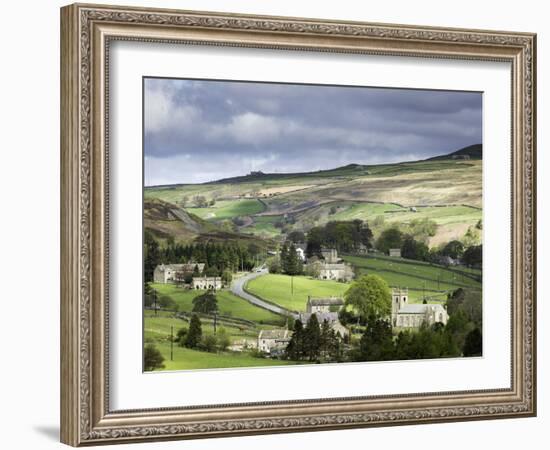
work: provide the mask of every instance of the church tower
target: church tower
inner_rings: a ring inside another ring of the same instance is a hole
[[[397,321],[397,315],[400,310],[408,303],[408,288],[403,289],[399,288],[392,288],[392,325],[395,326]]]

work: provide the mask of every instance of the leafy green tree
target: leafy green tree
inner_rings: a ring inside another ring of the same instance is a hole
[[[222,281],[225,285],[229,285],[232,282],[233,276],[230,270],[224,270],[221,276]]]
[[[346,306],[352,307],[364,320],[368,321],[380,319],[385,319],[391,314],[391,295],[389,287],[385,281],[377,275],[363,275],[351,284],[344,295]]]
[[[276,257],[274,257],[269,260],[268,265],[268,269],[270,273],[276,274],[281,273],[282,269],[281,265],[280,258]]]
[[[441,255],[448,256],[454,259],[459,259],[462,257],[464,250],[464,246],[461,242],[457,240],[453,240],[446,244],[441,251]]]
[[[417,241],[409,236],[404,239],[401,249],[401,256],[404,258],[423,261],[428,259],[429,249],[427,245],[422,242]]]
[[[201,349],[206,351],[212,353],[216,352],[217,348],[217,344],[218,344],[216,336],[212,334],[207,334],[202,336],[201,340],[199,345]]]
[[[147,344],[144,349],[144,371],[152,371],[156,369],[161,369],[165,367],[163,363],[164,362],[164,358],[159,350],[152,344]]]
[[[377,241],[376,245],[379,250],[384,253],[388,253],[390,249],[395,248],[401,248],[403,243],[403,234],[397,227],[393,226],[384,230],[380,235]]]
[[[217,341],[218,349],[223,352],[224,351],[231,345],[231,342],[230,337],[228,332],[224,327],[220,327],[217,332]]]
[[[178,328],[174,342],[176,342],[178,346],[185,347],[186,337],[188,333],[188,328],[184,327],[183,327],[179,329]]]
[[[208,206],[208,202],[204,196],[200,195],[197,195],[193,197],[193,201],[196,207],[200,208],[204,208]]]
[[[303,231],[295,230],[294,230],[287,235],[287,240],[294,243],[299,243],[304,242],[307,240]]]
[[[465,357],[476,356],[482,356],[482,334],[479,328],[475,328],[467,334],[465,340],[463,348],[463,354]]]
[[[202,336],[202,327],[201,322],[197,314],[193,314],[191,318],[189,328],[187,334],[185,338],[185,346],[189,348],[196,348],[200,344]]]
[[[218,309],[218,306],[216,294],[211,290],[209,290],[204,293],[195,297],[192,301],[193,305],[192,311],[197,313],[212,314]]]

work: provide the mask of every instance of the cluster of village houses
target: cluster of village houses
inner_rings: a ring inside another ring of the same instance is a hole
[[[418,328],[423,324],[431,325],[438,322],[444,324],[448,322],[448,315],[446,310],[441,304],[409,304],[408,289],[394,289],[392,291],[392,305],[391,322],[393,327],[408,329]],[[348,335],[349,331],[339,320],[339,310],[345,305],[342,297],[314,298],[309,296],[306,305],[306,311],[298,314],[296,318],[306,325],[311,315],[315,314],[320,324],[327,322],[335,332],[342,338]],[[336,249],[323,249],[321,253],[323,258],[318,261],[319,267],[318,278],[322,280],[330,280],[351,281],[354,275],[351,267],[339,258]],[[272,356],[280,355],[288,344],[292,336],[292,331],[285,329],[260,330],[255,346],[261,351]],[[162,264],[157,266],[154,271],[154,282],[159,283],[174,283],[184,279],[185,275],[191,273],[203,273],[205,263],[188,263],[186,264]],[[218,290],[224,287],[221,277],[193,276],[190,288],[198,290]],[[305,247],[298,244],[295,249],[300,258],[305,261]],[[389,252],[391,256],[400,257],[397,250]],[[233,348],[244,348],[241,344]]]
[[[393,327],[405,329],[411,329],[420,328],[423,324],[430,325],[437,323],[446,324],[449,317],[445,308],[439,304],[410,304],[408,300],[408,289],[392,289],[392,305],[391,322]],[[314,313],[321,325],[325,320],[338,335],[342,338],[348,335],[349,330],[340,323],[338,311],[343,307],[344,303],[343,299],[339,297],[319,298],[308,297],[306,312],[299,313],[298,318],[304,325]],[[272,330],[261,330],[258,339],[258,349],[270,355],[278,355],[282,353],[290,341],[293,332],[285,329],[276,329]]]

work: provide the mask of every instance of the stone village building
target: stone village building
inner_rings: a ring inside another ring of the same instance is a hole
[[[157,265],[154,271],[153,278],[155,283],[160,283],[165,284],[171,282],[175,282],[179,280],[183,280],[184,275],[188,273],[193,273],[196,266],[199,272],[203,271],[205,264],[203,263],[188,263],[186,264],[163,264]]]
[[[193,289],[200,290],[198,289],[204,290],[208,289],[209,290],[219,290],[223,288],[223,283],[221,277],[193,277],[192,286]]]
[[[391,321],[393,327],[406,328],[418,328],[424,324],[431,325],[438,323],[446,324],[449,317],[445,308],[439,304],[408,304],[408,289],[392,289],[392,308]]]
[[[306,305],[306,312],[299,313],[298,318],[305,326],[312,314],[315,314],[320,325],[326,320],[333,330],[342,337],[348,336],[348,329],[341,324],[338,317],[338,310],[345,304],[342,298],[333,297],[323,298],[313,298],[309,296]]]
[[[272,355],[280,354],[284,352],[292,336],[292,331],[285,329],[276,329],[272,330],[261,330],[258,336],[258,343],[257,347],[259,351]]]
[[[319,273],[318,278],[322,280],[350,281],[354,275],[352,268],[338,257],[337,250],[333,248],[329,249],[322,249],[321,252],[323,259],[319,265]]]

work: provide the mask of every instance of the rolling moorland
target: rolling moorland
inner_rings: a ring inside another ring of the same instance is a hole
[[[145,187],[144,204],[145,227],[161,240],[171,236],[178,242],[228,240],[250,240],[268,246],[282,240],[285,234],[294,229],[303,230],[331,221],[359,219],[368,221],[375,234],[388,223],[406,223],[416,219],[432,219],[437,225],[436,233],[430,237],[429,245],[434,246],[463,236],[469,227],[476,224],[482,216],[481,146],[472,146],[444,157],[420,161],[368,166],[353,164],[331,170],[296,174],[266,174],[259,172],[240,177],[193,185],[178,185]],[[453,155],[468,155],[469,160],[453,159]],[[203,205],[196,205],[196,197],[202,197]]]
[[[477,145],[429,160],[367,166],[355,164],[319,172],[285,174],[254,172],[248,175],[201,184],[146,187],[144,191],[144,222],[146,231],[164,248],[169,242],[183,245],[230,242],[255,248],[262,257],[256,260],[256,267],[263,265],[269,256],[278,250],[291,232],[308,230],[332,221],[350,221],[359,219],[368,223],[376,240],[382,231],[393,225],[406,226],[427,218],[435,227],[425,241],[432,248],[453,240],[462,240],[466,232],[482,220],[482,175],[481,146]],[[218,315],[201,315],[203,334],[214,334],[214,322],[229,336],[230,346],[228,351],[215,353],[173,345],[173,360],[170,359],[170,332],[188,326],[197,292],[172,284],[150,283],[159,299],[169,306],[160,311],[144,310],[144,338],[146,343],[154,343],[164,358],[164,370],[177,370],[291,364],[296,362],[259,358],[251,352],[230,350],[233,345],[253,345],[261,329],[285,328],[287,318],[247,301],[226,288],[217,292]],[[408,287],[411,303],[444,303],[451,292],[461,287],[481,299],[481,271],[401,258],[392,258],[379,254],[342,254],[343,259],[353,266],[356,276],[369,273],[379,275],[391,287]],[[305,311],[307,296],[319,297],[342,296],[351,284],[332,280],[317,280],[305,275],[293,276],[271,273],[249,280],[244,287],[246,292],[293,313]],[[247,275],[245,270],[234,274],[234,278]]]

